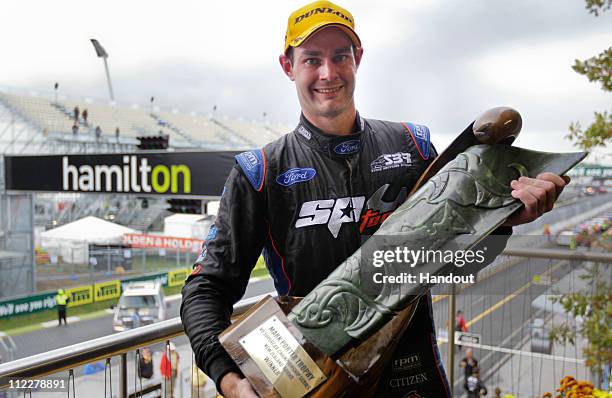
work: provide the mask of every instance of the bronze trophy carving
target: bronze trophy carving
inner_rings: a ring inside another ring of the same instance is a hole
[[[510,181],[521,176],[534,177],[545,171],[561,175],[583,159],[586,153],[561,154],[538,152],[510,146],[520,131],[522,123],[519,113],[510,108],[493,108],[471,123],[425,171],[406,201],[386,219],[378,231],[304,298],[279,298],[278,302],[268,297],[242,316],[218,338],[261,397],[330,397],[358,389],[360,396],[368,396],[367,386],[374,386],[397,342],[411,320],[415,298],[430,286],[425,283],[403,283],[383,284],[375,291],[364,289],[370,274],[366,272],[368,256],[364,254],[386,246],[391,247],[398,244],[427,249],[472,248],[523,205],[511,196]],[[453,264],[421,261],[414,265],[415,270],[433,275],[446,275],[452,271]],[[391,264],[379,269],[384,274],[397,273]]]

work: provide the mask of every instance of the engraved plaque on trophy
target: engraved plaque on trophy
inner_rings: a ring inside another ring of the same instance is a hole
[[[311,345],[305,344],[302,336],[287,318],[280,306],[272,297],[268,296],[243,315],[219,336],[219,340],[236,362],[260,396],[265,397],[300,398],[306,395],[321,384],[336,366],[318,350]]]

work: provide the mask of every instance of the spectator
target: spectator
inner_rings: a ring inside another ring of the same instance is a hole
[[[85,126],[88,126],[88,120],[87,122],[88,114],[88,110],[86,109],[84,109],[82,113],[83,122]]]
[[[467,380],[474,372],[478,365],[478,361],[473,357],[473,350],[467,347],[465,357],[460,361],[459,366],[464,369],[464,381],[467,382]]]
[[[473,374],[467,378],[465,382],[464,387],[467,393],[467,398],[478,398],[487,395],[487,390],[481,380],[478,368],[475,368]]]
[[[58,326],[61,326],[62,319],[64,321],[64,325],[67,326],[66,313],[66,309],[68,302],[69,304],[70,298],[65,293],[63,289],[59,289],[55,298],[58,311]]]
[[[100,138],[102,132],[100,126],[96,126],[95,130],[95,134],[96,138]]]
[[[120,131],[119,127],[116,127],[115,134],[116,139],[119,139]]]
[[[132,314],[131,318],[132,320],[132,328],[134,329],[140,327],[140,315],[138,311],[138,309],[136,309]]]
[[[468,330],[464,317],[462,310],[458,310],[456,314],[455,323],[455,331],[458,332],[467,332]],[[458,350],[462,350],[462,346],[458,344],[457,346]]]
[[[75,124],[78,124],[79,122],[79,117],[80,111],[78,106],[75,106],[74,111],[73,109],[74,116],[74,120]]]
[[[175,345],[172,341],[171,341],[162,355],[160,366],[160,371],[162,375],[167,381],[170,385],[170,396],[174,397],[173,392],[176,386],[179,366],[179,362],[180,358]],[[169,356],[167,355],[169,350]]]
[[[140,351],[138,371],[139,377],[150,379],[153,375],[153,361],[151,349],[149,347],[145,347]]]
[[[72,132],[74,136],[75,134],[75,137],[78,133],[79,128],[77,124],[75,122],[72,127]]]

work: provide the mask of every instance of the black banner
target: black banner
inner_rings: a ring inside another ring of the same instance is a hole
[[[120,193],[140,196],[155,195],[178,197],[220,197],[226,179],[235,162],[234,157],[238,152],[231,151],[215,152],[144,152],[116,154],[9,156],[5,156],[5,173],[6,189],[10,191],[103,193]]]

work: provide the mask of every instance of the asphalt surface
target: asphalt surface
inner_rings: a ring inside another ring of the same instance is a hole
[[[112,315],[108,314],[99,318],[78,321],[65,327],[52,327],[16,336],[12,338],[18,348],[13,359],[17,359],[90,340],[115,333],[112,327]],[[272,280],[266,279],[249,284],[245,297],[251,297],[260,295],[274,290]],[[180,299],[169,301],[168,316],[170,318],[179,316]]]
[[[460,292],[456,297],[456,309],[462,309],[470,332],[478,334],[482,337],[480,344],[510,348],[520,348],[530,336],[530,324],[535,317],[543,317],[533,309],[530,303],[550,286],[533,283],[533,276],[546,274],[551,276],[551,282],[558,280],[570,271],[569,263],[555,260],[526,259],[503,271]],[[494,388],[500,378],[516,379],[512,373],[500,375],[495,368],[505,356],[501,353],[484,350],[474,349],[474,357],[478,360],[482,375],[489,388]],[[438,329],[445,327],[448,317],[448,300],[444,299],[434,304],[434,318]],[[455,351],[455,364],[454,390],[457,397],[463,390],[463,370],[459,368],[458,364],[465,354],[465,349]],[[448,344],[441,344],[442,357],[445,364],[448,352]],[[531,379],[522,382],[531,383]]]

